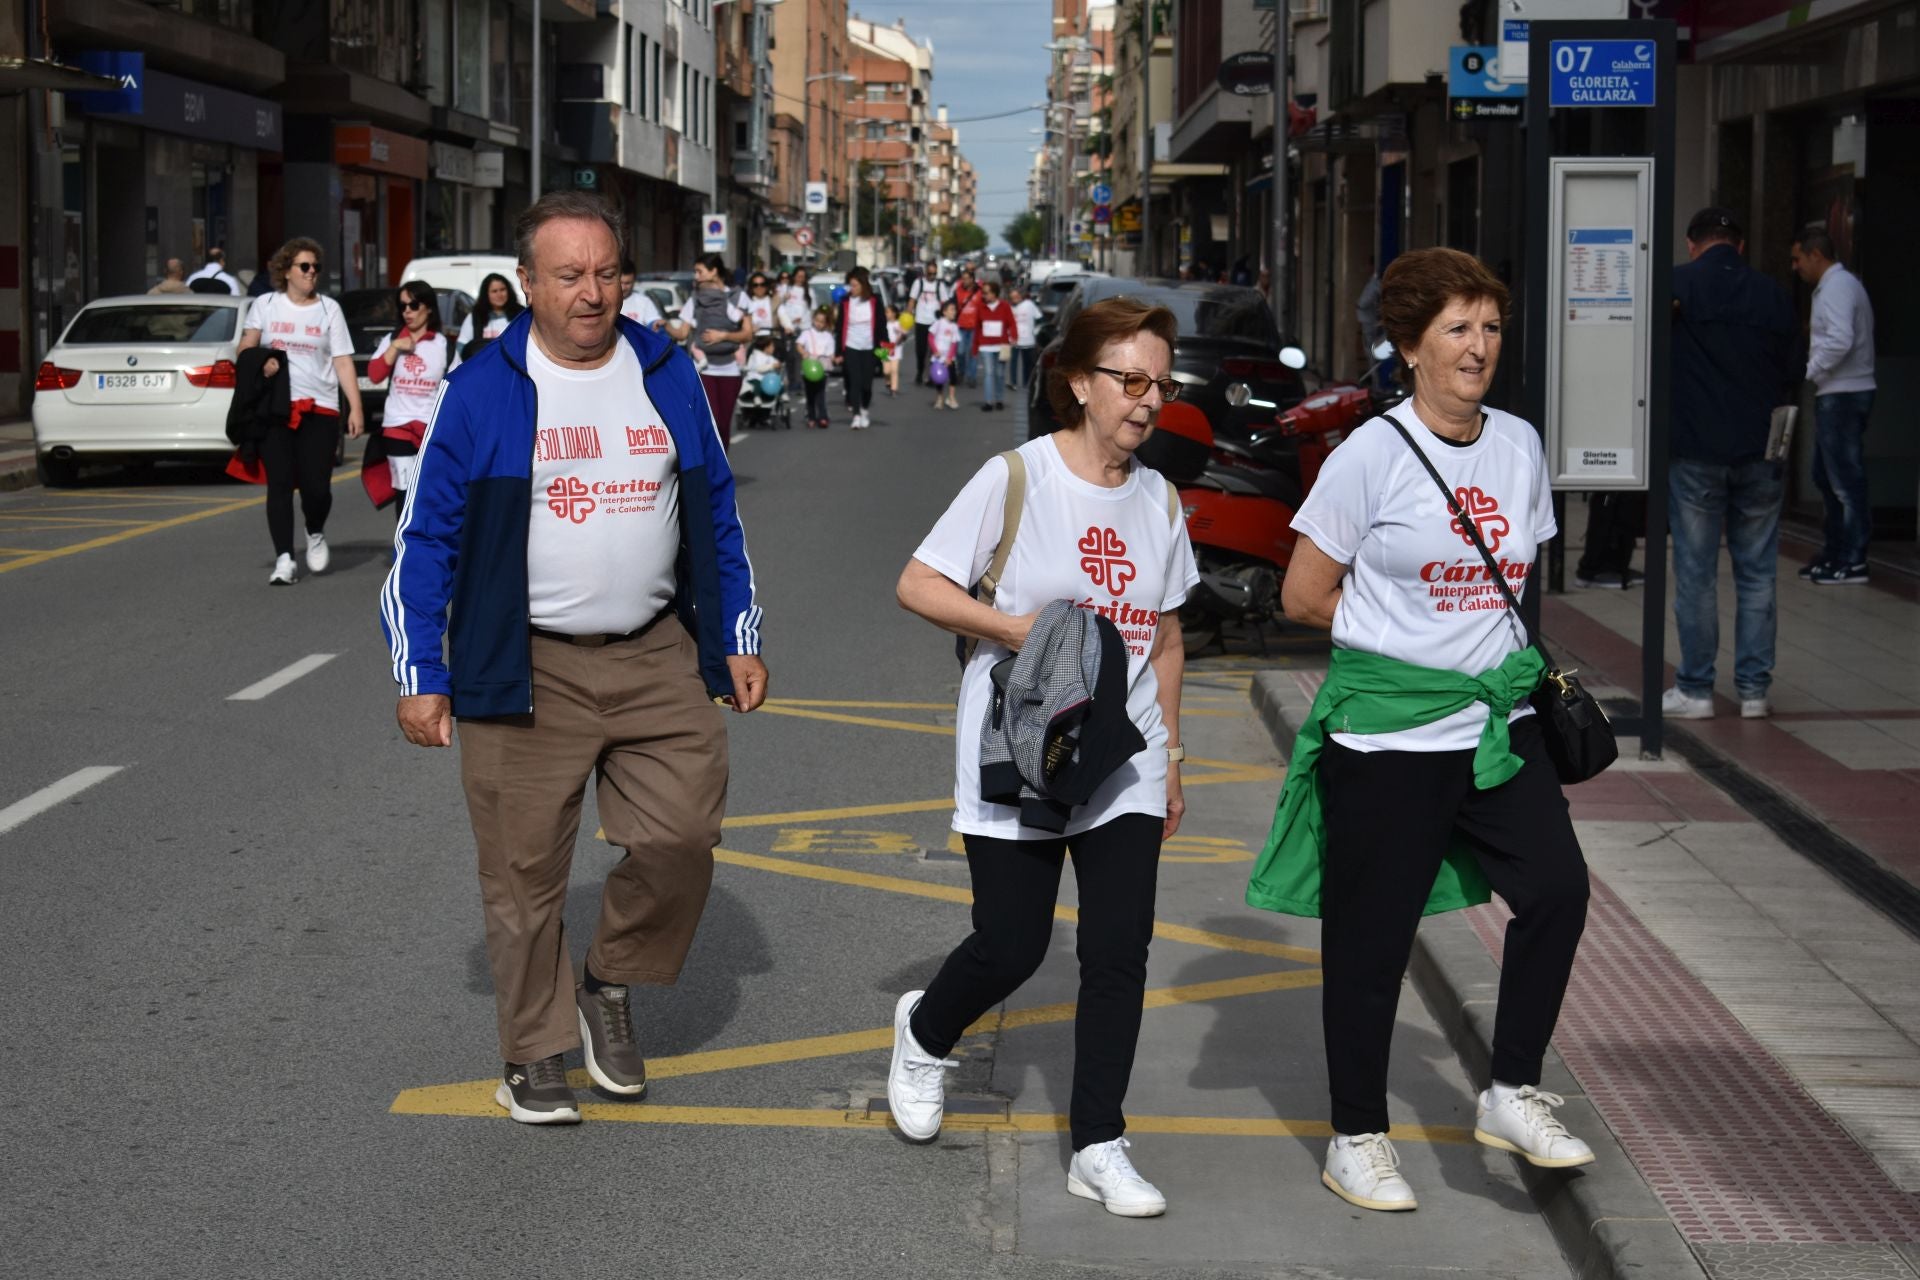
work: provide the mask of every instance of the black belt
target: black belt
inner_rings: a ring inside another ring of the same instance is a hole
[[[642,637],[666,615],[663,613],[641,627],[628,633],[606,633],[582,635],[573,635],[533,626],[528,629],[532,635],[579,647],[597,648],[629,641]]]

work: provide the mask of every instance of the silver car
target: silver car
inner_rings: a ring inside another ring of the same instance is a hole
[[[56,487],[75,483],[81,463],[171,460],[215,462],[233,451],[224,429],[235,382],[235,359],[250,298],[208,294],[110,296],[89,302],[75,315],[36,373],[32,417],[41,482]]]

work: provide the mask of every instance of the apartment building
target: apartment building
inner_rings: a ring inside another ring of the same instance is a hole
[[[903,19],[888,27],[855,17],[847,23],[853,58],[855,102],[848,109],[854,140],[851,157],[861,180],[882,205],[883,221],[891,225],[893,234],[879,234],[872,214],[856,211],[857,220],[868,229],[868,239],[857,246],[861,263],[874,266],[910,259],[923,249],[919,239],[928,222],[929,105],[934,69],[932,43],[913,39]]]

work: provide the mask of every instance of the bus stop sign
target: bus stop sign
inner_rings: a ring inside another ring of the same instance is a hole
[[[1655,103],[1655,44],[1647,40],[1552,40],[1549,63],[1549,105],[1553,107],[1595,108],[1600,107],[1653,107]]]

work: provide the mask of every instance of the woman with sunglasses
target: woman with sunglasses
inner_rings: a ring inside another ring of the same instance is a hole
[[[931,1141],[941,1127],[947,1058],[975,1019],[1003,1002],[1035,972],[1048,953],[1063,862],[1073,856],[1079,902],[1077,945],[1080,968],[1070,1120],[1073,1150],[1066,1189],[1121,1216],[1150,1217],[1165,1212],[1166,1198],[1134,1169],[1126,1153],[1124,1104],[1140,1028],[1161,844],[1178,830],[1183,812],[1179,711],[1184,655],[1177,610],[1199,578],[1173,486],[1134,458],[1161,406],[1179,393],[1170,375],[1177,324],[1170,310],[1115,297],[1081,311],[1063,338],[1047,387],[1062,429],[1021,446],[1025,504],[993,604],[972,596],[1001,540],[1012,471],[1006,457],[993,457],[966,485],[915,552],[896,587],[902,605],[945,631],[979,641],[963,673],[957,719],[954,828],[963,835],[973,896],[973,933],[950,954],[925,991],[909,991],[896,1003],[888,1096],[895,1122],[909,1139]],[[1021,649],[1040,609],[1066,598],[1113,620],[1128,648],[1126,712],[1147,746],[1108,778],[1058,833],[1024,826],[1019,809],[982,800],[980,738],[997,664]]]
[[[347,399],[347,437],[356,438],[364,433],[364,416],[358,389],[351,336],[339,304],[317,292],[322,258],[319,243],[301,236],[287,242],[268,262],[277,291],[260,297],[250,306],[239,350],[264,344],[280,351],[289,375],[291,410],[287,423],[273,425],[260,442],[260,458],[267,476],[266,517],[277,557],[269,584],[287,585],[297,581],[293,536],[292,494],[298,487],[307,534],[305,555],[310,573],[324,572],[331,558],[323,532],[332,503],[331,480],[339,434],[340,399]],[[263,371],[270,377],[278,372],[277,361],[269,360]]]
[[[367,369],[367,379],[376,386],[393,379],[384,408],[378,447],[387,465],[389,481],[394,492],[396,517],[404,510],[406,494],[411,488],[419,447],[424,437],[438,387],[448,371],[451,351],[441,326],[437,297],[431,285],[418,280],[402,284],[396,297],[401,323],[396,333],[381,338]],[[377,464],[367,463],[369,471]]]
[[[752,318],[755,337],[774,332],[776,328],[776,302],[772,296],[769,280],[763,272],[755,272],[749,279],[746,293],[739,299],[739,305]]]

